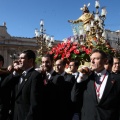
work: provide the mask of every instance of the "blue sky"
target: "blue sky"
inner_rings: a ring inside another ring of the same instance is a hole
[[[55,40],[61,40],[68,37],[73,35],[71,26],[68,22],[69,19],[76,20],[82,13],[83,12],[79,9],[85,4],[91,3],[90,4],[89,8],[90,12],[95,11],[95,1],[93,0],[0,0],[0,25],[3,25],[3,22],[6,22],[7,29],[8,33],[12,36],[23,37],[30,37],[30,38],[35,36],[34,31],[36,28],[40,29],[40,20],[43,19],[45,24],[46,33],[54,36]],[[120,29],[120,1],[118,0],[100,0],[100,5],[101,7],[106,6],[107,12],[107,17],[105,21],[105,28],[114,31]]]

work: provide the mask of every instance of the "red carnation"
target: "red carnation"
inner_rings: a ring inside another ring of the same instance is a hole
[[[86,54],[90,54],[92,50],[91,49],[87,49],[85,50]]]
[[[69,52],[66,54],[66,58],[69,58],[70,56],[70,52]]]
[[[76,50],[74,50],[75,55],[76,54],[80,54],[80,52],[77,48]]]

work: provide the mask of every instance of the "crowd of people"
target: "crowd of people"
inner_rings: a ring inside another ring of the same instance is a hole
[[[95,49],[97,50],[93,50],[90,56],[90,67],[84,66],[79,69],[80,61],[76,60],[71,60],[68,66],[71,72],[69,73],[65,71],[66,66],[66,62],[62,59],[55,61],[52,55],[48,54],[43,55],[42,58],[41,64],[38,70],[35,65],[36,54],[31,50],[27,50],[22,52],[19,56],[18,60],[15,60],[12,65],[10,65],[6,71],[2,69],[5,61],[2,55],[0,55],[0,120],[120,120],[120,59],[106,54],[104,51]]]

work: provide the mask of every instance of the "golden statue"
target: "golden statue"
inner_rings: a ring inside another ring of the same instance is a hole
[[[90,13],[88,7],[90,4],[90,2],[88,5],[84,5],[83,8],[80,9],[84,12],[83,13],[77,20],[68,20],[68,22],[75,24],[76,23],[83,22],[84,28],[86,28],[87,24],[89,24],[91,20],[93,20],[94,17],[93,14]]]

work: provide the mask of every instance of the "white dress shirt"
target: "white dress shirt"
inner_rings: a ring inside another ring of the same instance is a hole
[[[77,79],[79,75],[78,74],[80,73],[76,72],[71,74],[75,76],[75,79]]]
[[[99,99],[101,99],[105,88],[107,82],[108,76],[109,73],[104,69],[104,70],[100,72],[102,73],[95,73],[98,74],[102,77],[100,77],[100,81],[102,82],[100,86],[99,95]],[[96,92],[97,92],[97,91],[96,90]]]
[[[50,73],[46,72],[47,78],[49,81],[51,77],[51,76],[54,71],[55,70],[51,70]]]

